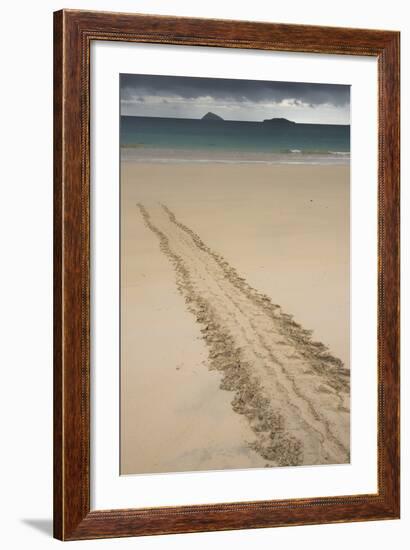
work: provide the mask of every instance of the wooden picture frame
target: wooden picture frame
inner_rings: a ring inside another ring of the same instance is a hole
[[[152,16],[144,15],[64,10],[54,13],[54,404],[54,537],[64,540],[71,540],[172,533],[361,521],[398,518],[400,509],[399,440],[399,33],[388,31]],[[89,132],[90,108],[90,47],[93,40],[136,42],[331,54],[343,54],[376,57],[378,64],[379,116],[378,205],[378,493],[295,499],[139,509],[90,510],[90,164]]]

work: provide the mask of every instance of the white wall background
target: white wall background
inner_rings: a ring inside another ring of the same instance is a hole
[[[221,0],[172,0],[110,0],[69,1],[65,3],[49,0],[38,2],[7,2],[2,5],[0,113],[0,260],[0,357],[1,373],[0,396],[1,447],[0,458],[0,539],[3,547],[11,550],[17,548],[45,549],[60,543],[51,538],[52,491],[52,12],[63,7],[72,8],[270,21],[389,29],[402,31],[402,126],[403,242],[410,227],[407,183],[409,172],[409,105],[410,20],[406,15],[407,0],[360,2],[353,0],[332,3],[327,0],[295,0],[288,2]],[[399,550],[407,548],[410,535],[409,438],[405,434],[410,412],[407,396],[408,378],[403,367],[402,450],[402,519],[398,521],[271,529],[70,543],[77,547],[100,548],[187,549],[195,546],[198,550],[213,545],[233,546],[238,549],[269,547],[332,549],[360,548],[363,544],[377,550],[391,547]],[[403,247],[403,302],[409,302],[406,281],[410,247]],[[403,322],[403,349],[407,332]],[[403,352],[403,366],[407,358]]]

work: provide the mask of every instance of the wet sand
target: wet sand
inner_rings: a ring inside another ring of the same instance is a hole
[[[340,166],[318,166],[150,165],[122,163],[122,376],[121,473],[140,473],[307,464],[345,463],[349,461],[349,230],[348,219],[349,191],[348,168]]]

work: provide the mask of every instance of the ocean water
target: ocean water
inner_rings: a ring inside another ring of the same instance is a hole
[[[122,116],[120,124],[121,158],[126,161],[181,163],[185,162],[260,163],[298,164],[302,163],[317,164],[347,164],[350,159],[350,126],[338,125],[300,124],[229,121]]]

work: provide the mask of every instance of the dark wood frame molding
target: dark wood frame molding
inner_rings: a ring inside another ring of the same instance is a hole
[[[399,484],[399,240],[399,33],[388,31],[153,16],[145,15],[65,10],[54,13],[54,352],[54,536],[66,540],[311,524],[399,518],[400,503]],[[90,317],[89,280],[90,255],[89,242],[90,213],[89,95],[90,45],[92,40],[158,43],[300,52],[309,52],[373,56],[377,58],[379,91],[378,242],[378,494],[346,495],[329,498],[318,498],[121,510],[90,510],[90,457],[89,440],[90,426],[89,321]]]

